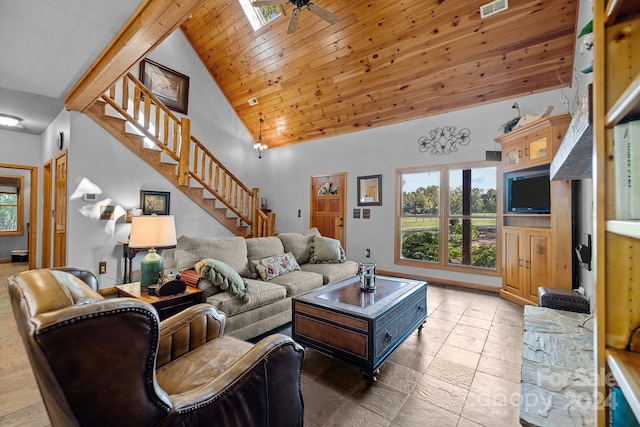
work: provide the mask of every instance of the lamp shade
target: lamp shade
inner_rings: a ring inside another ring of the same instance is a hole
[[[172,246],[177,244],[174,217],[169,215],[163,216],[150,215],[150,216],[133,217],[131,231],[129,241],[129,247],[134,248],[148,248],[149,252],[141,261],[141,290],[146,291],[149,285],[156,284],[163,275],[163,258],[157,254],[155,248],[160,247]]]
[[[160,216],[152,215],[144,215],[146,216],[133,217],[132,222],[131,231],[129,239],[129,247],[134,248],[152,248],[177,245],[174,216],[170,215],[164,215]]]

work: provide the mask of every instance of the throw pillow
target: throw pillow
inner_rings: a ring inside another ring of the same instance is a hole
[[[284,252],[291,252],[294,256],[299,264],[304,264],[309,262],[310,254],[310,249],[313,239],[313,235],[305,235],[301,233],[295,233],[282,233],[276,236],[282,241],[284,248]]]
[[[286,273],[297,270],[301,270],[295,258],[291,252],[269,257],[258,260],[252,261],[262,280],[267,281]]]
[[[195,271],[202,277],[217,285],[223,290],[230,292],[244,303],[250,302],[250,294],[247,283],[240,276],[231,266],[222,261],[209,258],[205,258],[195,264]]]
[[[198,287],[198,282],[199,282],[201,278],[197,272],[193,269],[184,269],[180,274],[180,279],[184,282],[189,286],[196,287]]]
[[[344,263],[346,260],[346,256],[339,240],[320,236],[314,236],[312,244],[310,248],[310,264],[333,263]]]

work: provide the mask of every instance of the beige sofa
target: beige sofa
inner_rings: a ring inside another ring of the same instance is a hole
[[[291,298],[295,296],[326,284],[335,282],[357,275],[358,263],[346,259],[344,252],[340,246],[340,255],[335,260],[321,251],[327,249],[322,245],[338,242],[321,236],[314,229],[307,233],[283,233],[274,237],[252,238],[246,239],[241,237],[221,238],[205,238],[180,236],[175,249],[165,250],[163,254],[165,261],[165,273],[176,273],[190,268],[203,259],[208,258],[221,261],[231,267],[245,282],[250,294],[250,301],[246,303],[228,291],[224,291],[207,280],[201,279],[197,286],[206,291],[206,301],[227,315],[225,333],[243,339],[251,338],[272,330],[291,321]],[[261,260],[291,252],[300,269],[286,272],[264,281],[258,270]]]

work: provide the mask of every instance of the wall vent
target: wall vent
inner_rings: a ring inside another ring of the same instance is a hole
[[[480,9],[481,18],[484,18],[505,10],[508,9],[508,0],[495,0],[495,1],[482,5]]]
[[[258,104],[258,102],[257,98],[254,97],[254,98],[249,99],[248,102],[250,106],[254,106]]]

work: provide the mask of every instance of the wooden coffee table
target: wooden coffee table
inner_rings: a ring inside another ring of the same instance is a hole
[[[426,282],[382,276],[376,276],[376,292],[361,292],[359,285],[359,278],[355,277],[330,285],[315,289],[292,299],[292,338],[299,343],[356,365],[368,381],[375,382],[379,367],[406,338],[416,329],[421,330],[427,316]]]
[[[154,306],[159,315],[161,321],[193,305],[203,302],[204,295],[200,289],[191,286],[187,286],[184,292],[178,294],[165,296],[150,296],[147,291],[141,291],[140,282],[134,282],[116,286],[118,297],[131,297],[140,299]]]

